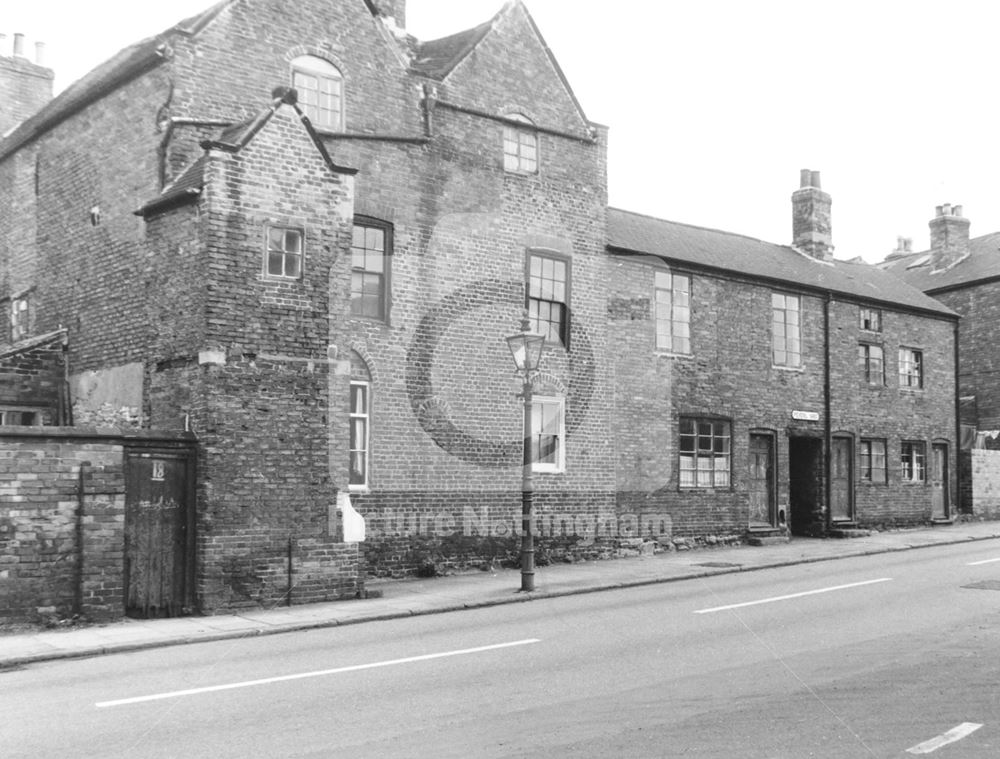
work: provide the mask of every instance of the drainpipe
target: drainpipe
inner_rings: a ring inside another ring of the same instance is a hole
[[[956,496],[954,500],[956,510],[964,512],[962,501],[962,475],[960,458],[961,454],[961,412],[960,363],[959,337],[960,321],[955,320],[953,330],[954,373],[955,377],[954,387],[955,397],[955,414],[954,473],[955,490]],[[952,500],[948,492],[948,508],[945,515],[949,520],[952,516]],[[970,503],[969,513],[973,512]]]
[[[826,530],[830,530],[831,524],[832,510],[831,506],[832,492],[832,433],[831,410],[832,405],[831,370],[830,310],[833,295],[828,291],[824,303],[824,415],[825,419],[824,428],[824,472],[825,522]]]

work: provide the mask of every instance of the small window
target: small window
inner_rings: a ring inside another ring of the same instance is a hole
[[[867,344],[859,344],[859,360],[865,380],[870,386],[885,386],[884,360],[884,352],[882,346]]]
[[[352,243],[351,310],[352,315],[384,320],[388,320],[389,294],[389,279],[392,250],[392,229],[390,225],[372,220],[359,220],[354,222]]]
[[[303,234],[302,230],[279,227],[269,227],[267,231],[267,250],[265,268],[267,276],[271,277],[289,279],[297,279],[301,277],[303,260]]]
[[[505,125],[503,131],[504,159],[504,168],[506,172],[525,173],[537,173],[538,167],[538,141],[537,134],[530,119],[521,114],[510,114],[506,118],[526,124],[525,128],[516,127],[512,125]]]
[[[30,333],[29,320],[30,309],[28,296],[12,298],[10,305],[10,333],[11,341],[15,342],[28,337]]]
[[[38,426],[42,424],[43,412],[39,409],[27,409],[12,407],[0,408],[0,425],[7,426]]]
[[[292,70],[292,85],[298,94],[298,104],[314,126],[335,131],[343,131],[344,119],[343,96],[343,77],[337,68],[323,59],[313,56],[300,56],[291,62]]]
[[[860,329],[865,331],[878,332],[882,332],[882,315],[879,309],[861,307],[860,310]]]
[[[773,365],[778,366],[795,368],[801,366],[801,330],[800,297],[778,293],[772,293],[772,345]]]
[[[370,406],[370,384],[366,382],[351,381],[350,385],[349,440],[349,451],[350,465],[349,486],[353,489],[362,489],[367,488],[369,481]]]
[[[569,262],[563,259],[535,253],[530,253],[528,257],[527,305],[532,328],[537,332],[545,335],[548,342],[558,343],[568,347],[569,325],[569,295],[570,273]]]
[[[680,419],[679,471],[681,488],[704,488],[729,487],[731,480],[731,429],[729,421],[684,417]]]
[[[886,484],[887,478],[886,442],[883,440],[861,439],[859,449],[860,463],[859,474],[861,481],[876,484]]]
[[[534,396],[532,400],[531,439],[531,448],[530,457],[533,472],[563,472],[565,468],[565,459],[564,442],[565,438],[564,403],[562,398]]]
[[[687,276],[660,271],[655,273],[656,348],[679,354],[691,354],[690,321],[691,310],[690,303],[691,279]]]
[[[924,374],[923,356],[922,351],[908,348],[899,348],[899,382],[901,388],[918,389],[923,388]]]
[[[924,482],[926,478],[926,465],[925,444],[921,442],[902,442],[901,447],[901,471],[903,482]]]

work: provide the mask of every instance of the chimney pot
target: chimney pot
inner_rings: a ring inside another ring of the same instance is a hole
[[[962,217],[963,213],[962,205],[955,205],[952,212],[954,216]]]
[[[808,169],[801,169],[800,172],[800,188],[808,188],[810,185],[812,172]]]
[[[820,171],[811,171],[811,186],[818,189],[821,189]]]
[[[13,56],[18,57],[23,57],[23,53],[24,35],[21,33],[15,33],[13,39]]]
[[[44,59],[45,43],[41,42],[35,42],[35,63],[40,66],[44,66]]]

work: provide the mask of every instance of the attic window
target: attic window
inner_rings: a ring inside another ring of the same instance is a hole
[[[503,133],[504,155],[504,168],[506,172],[521,173],[538,173],[538,138],[532,121],[522,114],[516,113],[506,115],[507,119],[526,124],[527,128],[519,128],[509,124],[504,127]]]
[[[314,126],[335,131],[344,131],[343,76],[337,68],[324,59],[309,55],[296,58],[291,62],[292,72],[292,85],[297,91],[299,105]]]

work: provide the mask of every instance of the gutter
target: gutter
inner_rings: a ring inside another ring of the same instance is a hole
[[[832,526],[832,424],[831,418],[832,404],[831,371],[830,311],[832,300],[832,293],[827,291],[824,303],[824,433],[825,513],[825,526],[828,531]]]

